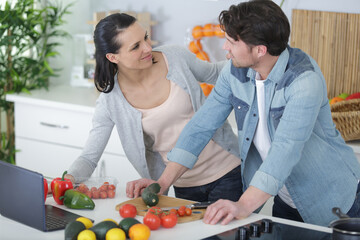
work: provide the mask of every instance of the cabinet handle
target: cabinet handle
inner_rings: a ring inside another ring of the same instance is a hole
[[[44,122],[40,122],[41,125],[54,128],[66,129],[70,128],[69,127],[65,125],[53,124]]]

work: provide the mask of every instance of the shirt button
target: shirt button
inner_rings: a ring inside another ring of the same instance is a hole
[[[256,117],[256,114],[253,114],[254,117]]]
[[[246,138],[246,141],[249,141],[249,138]]]
[[[236,107],[240,110],[241,108],[241,106]]]

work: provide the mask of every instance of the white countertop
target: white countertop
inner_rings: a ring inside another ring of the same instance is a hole
[[[169,229],[161,228],[151,232],[150,240],[185,240],[200,239],[224,232],[265,218],[271,219],[277,222],[289,224],[290,225],[303,227],[331,233],[332,229],[324,227],[276,218],[258,214],[253,214],[249,217],[242,220],[234,220],[227,225],[223,226],[219,224],[215,225],[208,225],[199,220],[187,223],[178,224],[173,228]],[[27,239],[28,240],[55,240],[64,239],[64,230],[62,230],[51,232],[43,232],[38,230],[16,222],[0,215],[0,239],[9,240]],[[129,199],[125,195],[125,190],[118,187],[115,199],[98,199],[94,200],[96,205],[95,210],[77,210],[67,209],[66,207],[57,205],[56,204],[51,196],[47,198],[46,204],[56,205],[57,206],[95,220],[95,224],[107,218],[111,218],[118,222],[122,219],[118,211],[115,210],[115,206],[120,203]],[[142,217],[136,216],[137,219],[142,222]]]
[[[84,112],[93,112],[94,110],[96,100],[99,96],[99,92],[95,88],[75,87],[68,85],[58,85],[56,86],[50,86],[49,90],[43,89],[39,89],[33,90],[29,93],[9,94],[5,97],[7,101],[23,103],[39,105],[43,106],[56,107],[62,109],[72,110]]]

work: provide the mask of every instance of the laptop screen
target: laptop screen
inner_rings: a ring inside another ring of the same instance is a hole
[[[45,213],[44,192],[43,177],[41,174],[7,163],[0,161],[0,214],[4,216],[27,225],[41,230],[45,229]]]

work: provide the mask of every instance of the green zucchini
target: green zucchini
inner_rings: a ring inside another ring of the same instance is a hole
[[[157,205],[159,201],[159,197],[158,197],[157,193],[159,193],[161,187],[160,186],[158,183],[153,183],[146,188],[145,188],[141,196],[144,202],[147,206],[153,206]]]

